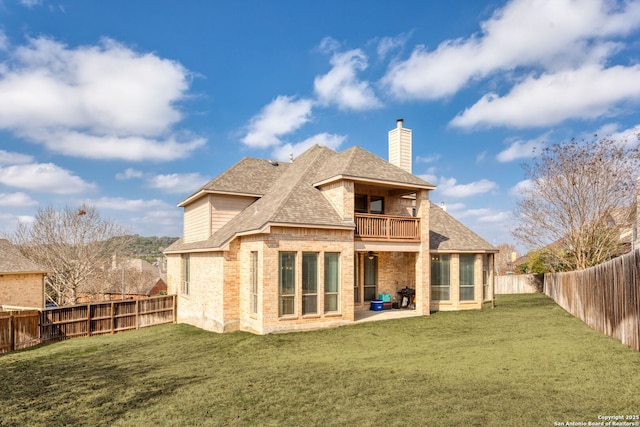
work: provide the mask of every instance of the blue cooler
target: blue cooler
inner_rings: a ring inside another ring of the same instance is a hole
[[[383,309],[383,301],[381,300],[371,300],[370,310],[375,311],[382,311]]]

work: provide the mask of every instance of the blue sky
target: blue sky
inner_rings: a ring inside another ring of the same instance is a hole
[[[431,1],[200,1],[98,1],[0,0],[0,232],[10,232],[18,221],[29,221],[39,207],[93,204],[105,215],[140,235],[181,236],[183,211],[175,205],[196,189],[244,157],[286,160],[316,143],[341,151],[356,144],[386,159],[388,132],[400,117],[413,132],[413,172],[438,187],[430,196],[435,203],[445,202],[450,213],[492,243],[515,242],[510,235],[519,188],[526,185],[522,165],[546,144],[595,135],[623,138],[640,133],[640,1],[589,0]]]

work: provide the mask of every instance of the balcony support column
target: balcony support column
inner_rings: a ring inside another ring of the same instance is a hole
[[[430,267],[429,216],[430,203],[427,190],[423,190],[416,193],[416,215],[420,221],[419,233],[420,237],[420,248],[416,258],[415,278],[416,304],[416,309],[420,315],[430,315]]]

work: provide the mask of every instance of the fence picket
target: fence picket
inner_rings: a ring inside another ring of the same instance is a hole
[[[37,310],[4,312],[0,312],[0,354],[42,343],[58,341],[76,337],[118,332],[162,324],[176,322],[176,315],[177,303],[175,295],[146,298],[140,302],[130,300],[102,302]],[[154,308],[147,310],[149,306]]]
[[[635,349],[640,351],[640,249],[586,270],[560,273],[547,273],[544,277],[544,292],[560,306],[583,321],[592,328],[614,338]]]

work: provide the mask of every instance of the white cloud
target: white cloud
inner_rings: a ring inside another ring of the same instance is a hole
[[[0,30],[0,51],[6,51],[9,47],[10,44],[9,41],[8,37],[7,37],[5,32],[1,29]]]
[[[0,193],[0,206],[7,207],[18,207],[33,206],[38,203],[25,193],[21,192],[14,193]]]
[[[118,197],[100,197],[102,198],[85,200],[86,203],[100,209],[106,209],[119,211],[136,212],[140,212],[157,209],[172,209],[174,207],[161,200],[157,199],[146,200],[142,199],[129,199]]]
[[[69,171],[51,163],[34,163],[36,164],[15,165],[4,167],[0,167],[0,183],[8,186],[26,189],[41,192],[60,194],[66,195],[73,194],[79,194],[96,189],[96,185],[92,183],[88,183],[83,180]]]
[[[257,115],[252,118],[247,126],[248,130],[246,135],[242,140],[243,143],[251,147],[258,148],[265,148],[281,144],[280,137],[295,131],[310,120],[311,111],[313,104],[311,100],[307,99],[302,99],[296,100],[295,98],[286,96],[279,96],[269,104],[262,109]]]
[[[633,145],[637,145],[640,141],[640,125],[635,126],[621,131],[610,133],[608,136],[602,129],[598,132],[598,136],[599,135],[603,134],[603,137],[607,137],[612,140],[617,141],[623,144]]]
[[[325,146],[331,149],[335,150],[346,140],[346,136],[326,133],[322,133],[313,136],[301,142],[293,144],[291,143],[287,143],[272,151],[273,159],[281,161],[289,161],[291,153],[294,157],[294,159],[309,148],[315,145]]]
[[[415,160],[417,164],[418,163],[431,163],[437,161],[441,158],[441,154],[433,154],[435,155],[427,156],[416,156]]]
[[[5,164],[20,164],[29,163],[33,162],[33,157],[25,154],[13,152],[9,152],[4,150],[0,150],[0,165]]]
[[[511,89],[509,93],[502,97],[493,93],[486,95],[475,104],[453,119],[450,124],[454,126],[467,128],[480,125],[493,126],[511,126],[523,128],[528,127],[550,126],[571,118],[592,119],[613,114],[616,105],[626,101],[640,102],[640,65],[628,67],[616,66],[604,70],[600,65],[589,65],[579,69],[564,71],[553,74],[545,74],[539,77],[529,77]]]
[[[147,179],[147,185],[151,188],[158,189],[168,193],[174,193],[189,194],[201,187],[210,180],[198,173],[185,173],[183,174],[175,173],[173,174],[165,174],[153,176]]]
[[[504,211],[496,212],[491,210],[488,212],[478,217],[477,221],[481,223],[505,223],[505,222],[513,219],[513,216],[511,212]]]
[[[495,12],[491,18],[481,24],[481,32],[465,39],[447,40],[431,51],[425,46],[417,46],[407,60],[393,64],[381,82],[398,98],[435,99],[452,95],[473,80],[487,77],[493,72],[514,70],[522,66],[537,66],[551,71],[579,66],[586,63],[601,63],[607,57],[620,48],[619,43],[606,39],[627,34],[640,26],[640,4],[636,2],[626,2],[621,6],[616,2],[601,0],[576,1],[572,0],[514,0]]]
[[[116,179],[119,180],[127,180],[137,178],[142,178],[143,176],[143,172],[132,168],[127,168],[124,172],[116,174]]]
[[[113,135],[92,135],[85,133],[73,131],[38,131],[28,131],[30,139],[42,143],[51,150],[66,155],[95,159],[120,159],[132,161],[169,161],[188,157],[196,149],[206,144],[206,140],[202,138],[197,138],[182,142],[175,139],[175,135],[170,136],[167,140],[152,139],[141,136],[120,137]]]
[[[40,37],[12,50],[8,60],[0,64],[4,71],[0,76],[0,128],[8,130],[25,139],[45,144],[49,149],[68,155],[93,158],[99,156],[131,160],[167,160],[176,155],[184,158],[205,142],[196,137],[180,143],[171,128],[183,118],[176,105],[186,97],[190,77],[188,71],[178,63],[149,53],[138,53],[112,40],[105,39],[99,45],[70,48],[54,40]]]
[[[519,182],[513,187],[509,190],[509,194],[512,196],[517,197],[521,197],[526,193],[532,189],[532,181],[527,179]]]
[[[443,177],[439,179],[436,190],[439,197],[463,198],[488,192],[497,188],[497,183],[484,179],[466,184],[458,184],[456,178],[445,178]]]
[[[377,47],[377,53],[379,58],[383,59],[389,55],[392,51],[397,50],[405,46],[409,38],[410,34],[402,34],[395,37],[384,37],[379,40]]]
[[[516,140],[511,143],[508,148],[500,152],[496,157],[499,162],[509,162],[517,159],[534,157],[540,149],[544,146],[545,142],[548,137],[548,133],[537,138],[525,141],[521,140]]]
[[[38,5],[42,4],[42,0],[19,0],[19,3],[24,6],[30,8],[34,7]]]
[[[325,106],[335,104],[338,108],[346,110],[366,110],[380,107],[381,103],[368,83],[359,80],[356,72],[365,70],[368,65],[366,56],[360,48],[348,51],[334,53],[330,61],[332,68],[327,74],[315,77],[314,84],[315,92],[321,104]]]

